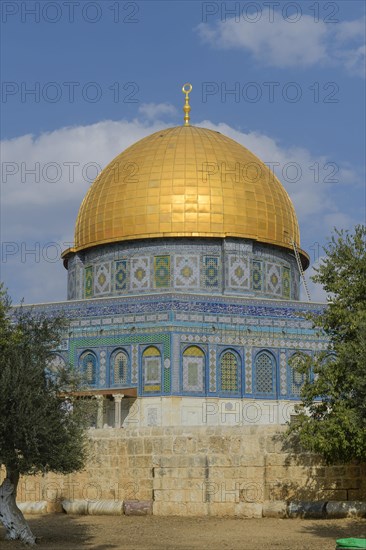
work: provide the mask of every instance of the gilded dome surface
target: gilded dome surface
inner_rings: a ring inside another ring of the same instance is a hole
[[[283,186],[266,165],[242,145],[216,131],[193,126],[178,126],[157,132],[137,142],[118,155],[99,175],[91,186],[81,205],[75,227],[75,252],[94,246],[127,240],[163,237],[233,237],[246,238],[291,249],[291,240],[300,245],[298,222],[292,202]],[[300,251],[304,263],[306,255]]]

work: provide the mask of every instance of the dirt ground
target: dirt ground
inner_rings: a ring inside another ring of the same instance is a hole
[[[107,550],[240,550],[335,550],[335,539],[352,536],[359,537],[366,537],[366,520],[338,520],[256,519],[159,517],[95,516],[71,516],[64,514],[57,514],[39,517],[29,516],[27,518],[35,535],[39,537],[39,550],[78,550],[82,549]],[[24,550],[24,546],[17,542],[4,541],[4,529],[0,526],[0,550]]]

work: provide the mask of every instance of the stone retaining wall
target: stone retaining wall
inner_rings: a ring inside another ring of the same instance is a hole
[[[153,500],[153,513],[157,515],[203,515],[261,517],[263,508],[271,502],[299,500],[306,501],[353,501],[366,500],[366,465],[326,467],[316,456],[302,453],[291,456],[283,451],[278,435],[282,429],[277,426],[235,426],[231,427],[199,427],[119,429],[90,430],[91,444],[91,454],[86,470],[76,474],[64,476],[49,474],[45,476],[25,477],[21,479],[18,492],[18,502],[47,501],[47,511],[62,511],[61,502],[67,500],[104,501]]]

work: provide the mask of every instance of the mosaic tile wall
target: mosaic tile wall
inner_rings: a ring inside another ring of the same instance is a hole
[[[232,337],[229,331],[223,331],[218,335],[209,335],[200,333],[189,333],[167,328],[166,332],[159,333],[146,329],[132,336],[128,333],[108,336],[77,336],[78,330],[69,343],[69,361],[85,372],[91,388],[98,389],[132,387],[136,387],[139,395],[174,395],[240,397],[250,397],[269,399],[295,399],[299,397],[303,379],[289,364],[289,360],[299,352],[312,353],[319,348],[319,343],[294,340],[290,342],[281,339],[269,341],[260,335],[255,338],[244,336]],[[49,369],[65,364],[67,360],[57,351],[49,362]],[[282,344],[288,344],[288,348],[281,348]]]
[[[304,318],[304,313],[322,311],[323,305],[280,300],[270,301],[229,296],[202,296],[183,294],[170,295],[90,299],[79,302],[73,301],[35,306],[35,310],[52,316],[61,314],[69,320],[69,330],[50,362],[50,370],[63,364],[70,363],[85,371],[89,378],[91,388],[102,389],[121,387],[136,388],[139,396],[172,395],[238,397],[253,397],[257,399],[298,399],[303,380],[289,365],[290,357],[299,352],[312,353],[326,348],[326,341],[319,338],[312,329],[311,322]],[[164,257],[161,263],[163,281],[169,264]]]
[[[71,362],[85,369],[84,358],[92,354],[96,361],[91,378],[91,388],[138,387],[138,395],[168,395],[260,397],[270,399],[297,399],[303,380],[289,367],[289,358],[299,350],[311,353],[324,346],[324,342],[317,341],[308,329],[300,336],[298,332],[288,332],[285,336],[283,329],[273,333],[266,326],[252,334],[246,330],[235,332],[228,325],[216,331],[207,323],[193,323],[188,315],[181,327],[166,325],[164,332],[156,333],[154,320],[150,314],[150,326],[141,326],[138,331],[126,327],[116,330],[113,324],[101,335],[99,330],[85,334],[85,327],[78,326],[68,344]],[[116,377],[116,357],[123,355],[123,364]],[[61,362],[60,354],[57,350],[55,360]]]
[[[295,259],[292,253],[275,247],[242,240],[198,239],[175,239],[157,240],[140,241],[137,248],[136,243],[107,245],[83,252],[70,258],[68,266],[68,299],[81,299],[102,296],[137,294],[141,292],[157,293],[173,291],[193,291],[202,293],[217,294],[227,293],[240,295],[299,300],[299,274]]]

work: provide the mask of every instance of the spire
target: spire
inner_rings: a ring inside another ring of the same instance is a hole
[[[189,114],[191,109],[189,102],[189,94],[192,90],[192,85],[189,83],[185,83],[182,88],[182,92],[185,93],[185,106],[184,104],[183,110],[185,114],[184,119],[186,127],[187,125],[188,127],[190,118]]]

